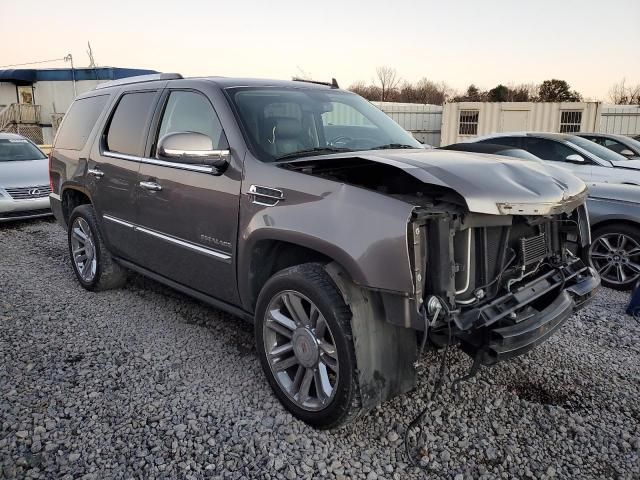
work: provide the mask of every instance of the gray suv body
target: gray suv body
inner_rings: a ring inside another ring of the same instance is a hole
[[[329,428],[348,421],[379,403],[415,387],[418,347],[457,343],[479,363],[489,365],[528,351],[552,334],[593,293],[599,283],[598,275],[570,253],[567,244],[589,245],[589,226],[584,203],[587,193],[584,183],[567,172],[499,157],[427,150],[379,110],[358,96],[329,84],[222,78],[183,79],[175,73],[108,83],[77,98],[65,117],[51,152],[52,208],[57,219],[67,227],[72,266],[80,283],[89,291],[122,286],[129,268],[255,323],[256,347],[264,371],[277,397],[293,414],[316,427]]]

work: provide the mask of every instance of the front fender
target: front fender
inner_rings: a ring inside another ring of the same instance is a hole
[[[243,182],[241,203],[238,266],[239,287],[241,298],[248,300],[251,253],[259,240],[277,240],[299,245],[316,251],[332,259],[343,267],[357,285],[366,288],[408,294],[413,293],[413,283],[407,244],[407,229],[413,206],[400,200],[361,188],[278,168],[277,175],[272,179],[264,177],[255,181],[259,185],[266,185],[283,191],[284,199],[275,206],[266,206],[255,203],[250,191],[251,181]],[[277,170],[271,165],[264,168]]]

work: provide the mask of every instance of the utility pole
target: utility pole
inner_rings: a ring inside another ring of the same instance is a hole
[[[74,69],[73,58],[71,53],[68,54],[68,55],[64,57],[64,61],[69,61],[71,64],[72,80],[73,86],[74,100],[77,95],[76,86],[75,74]]]
[[[89,64],[88,68],[96,68],[97,65],[96,65],[93,54],[91,46],[89,41],[87,42],[88,48],[88,49],[87,53],[89,57]]]

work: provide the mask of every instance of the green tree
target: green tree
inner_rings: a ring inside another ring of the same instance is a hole
[[[488,101],[493,102],[506,102],[510,100],[510,89],[506,86],[500,84],[488,92]]]
[[[546,80],[540,85],[536,101],[543,102],[577,102],[582,100],[582,96],[577,92],[571,89],[570,85],[566,81],[557,79],[552,79],[550,80]]]

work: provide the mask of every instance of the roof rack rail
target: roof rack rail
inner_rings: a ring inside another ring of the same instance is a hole
[[[141,83],[159,80],[168,80],[181,79],[184,77],[178,73],[157,73],[155,74],[141,75],[137,76],[127,77],[111,81],[98,84],[94,89],[96,90],[120,85],[124,85],[137,83]]]
[[[292,80],[295,81],[308,83],[322,85],[330,86],[332,88],[339,88],[339,86],[336,79],[334,78],[333,77],[331,82],[327,82],[311,80],[301,78],[297,77],[293,77]]]

